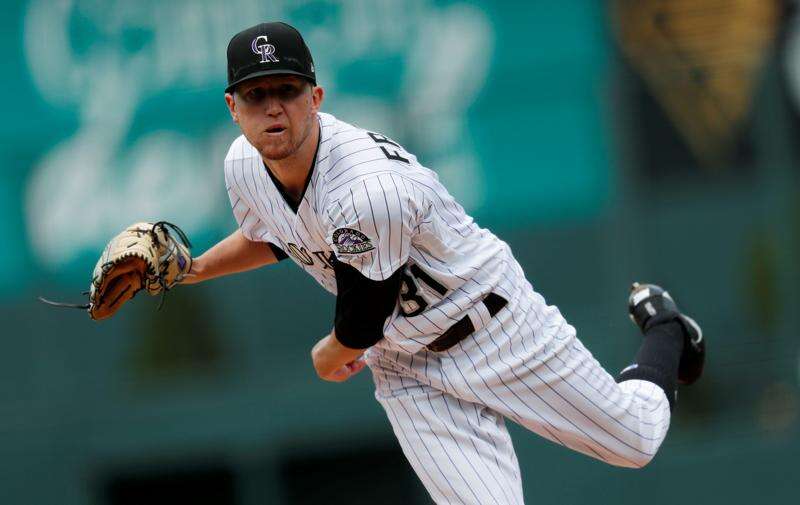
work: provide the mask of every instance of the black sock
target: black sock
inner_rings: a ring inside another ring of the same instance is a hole
[[[673,319],[672,320],[652,325],[647,329],[641,346],[637,353],[633,364],[625,369],[617,378],[617,383],[629,380],[644,380],[658,385],[666,394],[671,410],[674,405],[679,365],[684,343],[683,328],[679,322]]]

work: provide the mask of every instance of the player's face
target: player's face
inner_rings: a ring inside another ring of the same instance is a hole
[[[301,78],[289,75],[277,75],[251,79],[238,85],[234,95],[226,94],[226,101],[234,121],[238,123],[247,140],[268,160],[282,160],[294,154],[309,137],[316,122],[316,114],[322,102],[323,90]]]

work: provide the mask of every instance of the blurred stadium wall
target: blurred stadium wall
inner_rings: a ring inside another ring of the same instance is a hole
[[[295,1],[213,0],[2,0],[0,81],[5,113],[0,125],[0,317],[3,321],[0,370],[0,504],[318,503],[428,503],[375,401],[368,372],[341,386],[315,379],[308,350],[330,325],[333,301],[290,263],[171,292],[159,313],[154,300],[138,299],[113,320],[94,324],[78,311],[56,310],[35,303],[36,294],[79,299],[102,244],[123,226],[141,219],[166,219],[182,225],[201,251],[234,229],[222,178],[222,158],[237,131],[224,108],[225,48],[230,35],[261,20],[286,19],[304,32],[328,95],[323,110],[396,138],[434,169],[477,219],[510,242],[534,286],[565,313],[596,357],[612,371],[626,365],[638,342],[625,314],[626,289],[633,279],[664,283],[703,325],[711,345],[707,376],[695,388],[682,390],[668,439],[653,464],[639,472],[607,467],[512,427],[529,503],[789,503],[797,501],[800,397],[798,357],[800,222],[799,176],[800,26],[794,3],[769,0],[573,0],[567,1],[299,0]]]

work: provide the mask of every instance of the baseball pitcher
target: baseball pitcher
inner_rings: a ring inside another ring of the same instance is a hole
[[[523,504],[521,474],[505,422],[507,418],[552,441],[612,465],[637,468],[650,462],[667,434],[677,383],[691,384],[701,376],[706,348],[699,325],[680,311],[668,293],[655,285],[635,284],[628,301],[629,314],[644,336],[634,361],[614,379],[579,341],[574,327],[532,287],[507,244],[474,222],[429,169],[397,142],[380,133],[368,131],[320,111],[326,94],[317,82],[312,56],[300,33],[286,23],[261,23],[234,35],[228,46],[227,108],[243,134],[233,141],[224,163],[225,184],[239,229],[203,254],[183,263],[169,283],[189,284],[290,259],[337,298],[332,330],[310,352],[317,374],[324,380],[342,382],[368,366],[373,374],[376,399],[383,407],[406,457],[437,504]],[[119,283],[106,302],[117,308],[148,282],[137,279],[131,291]],[[93,301],[101,307],[106,299],[101,289]]]

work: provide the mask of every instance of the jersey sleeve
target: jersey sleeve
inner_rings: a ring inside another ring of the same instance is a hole
[[[266,226],[257,215],[252,210],[236,189],[236,181],[226,169],[226,186],[235,219],[244,237],[251,241],[256,241],[268,243],[279,262],[287,257],[286,253],[277,245],[277,241],[268,230]]]
[[[334,326],[337,340],[346,347],[354,349],[367,349],[383,338],[383,330],[386,320],[393,313],[400,290],[402,271],[398,270],[387,279],[382,281],[376,281],[368,279],[351,266],[334,259],[333,266],[336,275],[337,291]]]
[[[386,280],[408,261],[412,238],[418,219],[418,205],[415,201],[409,183],[396,173],[385,173],[356,181],[328,207],[329,224],[326,240],[339,261],[350,265],[370,280],[377,281]]]

